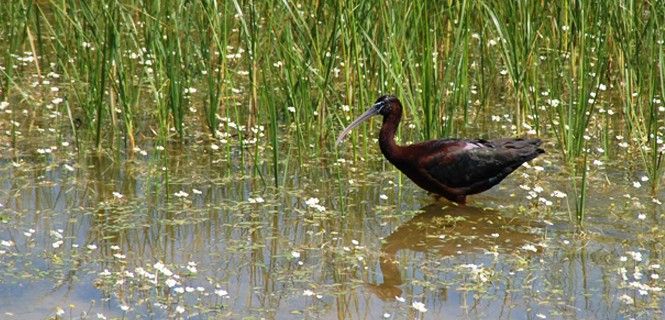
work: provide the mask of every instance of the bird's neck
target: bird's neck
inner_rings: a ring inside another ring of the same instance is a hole
[[[401,147],[395,143],[395,137],[399,123],[401,119],[401,112],[396,112],[388,115],[384,117],[382,126],[379,135],[379,142],[380,148],[385,157],[392,163],[394,164],[398,157],[400,152]]]

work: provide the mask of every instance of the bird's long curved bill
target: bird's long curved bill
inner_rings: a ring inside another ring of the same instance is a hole
[[[351,131],[353,129],[369,118],[379,113],[380,107],[379,103],[372,106],[365,112],[357,118],[348,126],[341,132],[336,141],[337,144],[341,143]]]

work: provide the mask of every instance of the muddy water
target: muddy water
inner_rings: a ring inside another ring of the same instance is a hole
[[[236,149],[231,156],[190,147],[169,146],[163,152],[156,149],[130,157],[115,155],[81,155],[64,146],[51,152],[5,156],[0,163],[0,313],[2,319],[87,318],[160,319],[164,318],[223,319],[413,319],[609,319],[622,318],[655,319],[663,317],[663,237],[663,194],[652,197],[644,190],[633,187],[625,172],[609,168],[593,169],[588,215],[581,229],[569,220],[575,194],[557,159],[547,156],[534,163],[540,167],[522,168],[500,186],[473,198],[465,208],[429,197],[378,157],[364,160],[338,159],[334,156],[303,162],[282,163],[288,178],[274,189],[268,164],[247,165]]]

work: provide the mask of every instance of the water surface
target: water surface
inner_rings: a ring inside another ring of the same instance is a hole
[[[269,168],[246,165],[236,151],[233,156],[192,146],[173,146],[130,157],[79,153],[67,146],[48,154],[8,155],[1,160],[0,215],[0,311],[6,319],[83,318],[119,318],[142,319],[173,318],[378,319],[383,318],[552,319],[661,318],[662,313],[663,211],[658,199],[636,191],[630,182],[596,183],[600,188],[591,190],[588,214],[581,229],[569,220],[573,194],[556,158],[550,154],[521,169],[491,191],[471,198],[468,206],[462,207],[428,196],[377,156],[371,159],[341,159],[331,156],[291,165],[289,177],[276,189],[263,179]],[[598,176],[622,176],[610,166],[599,170]]]

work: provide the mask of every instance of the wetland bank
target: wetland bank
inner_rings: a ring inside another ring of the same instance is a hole
[[[0,8],[0,313],[2,319],[442,319],[656,319],[664,317],[663,240],[665,97],[665,6],[657,2],[620,1],[613,3],[562,1],[556,4],[527,1],[423,1],[419,3],[334,1],[50,1],[11,1]],[[432,199],[381,158],[376,139],[378,121],[358,128],[341,148],[333,143],[338,132],[383,93],[395,94],[404,102],[405,116],[398,135],[401,144],[443,137],[542,137],[547,153],[517,171],[496,188],[470,198],[467,208]]]

